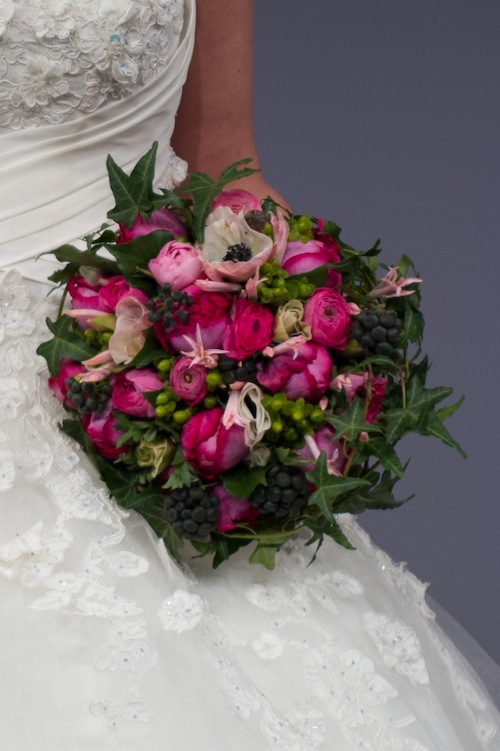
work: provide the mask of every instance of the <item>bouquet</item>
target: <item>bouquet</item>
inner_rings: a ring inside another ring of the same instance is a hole
[[[461,403],[437,408],[453,391],[447,387],[426,388],[428,361],[420,349],[424,323],[420,309],[419,279],[408,256],[391,268],[379,262],[380,243],[361,253],[343,242],[336,223],[285,211],[270,198],[262,202],[246,190],[222,190],[231,182],[254,173],[247,159],[229,166],[216,182],[203,173],[194,173],[182,189],[153,191],[153,182],[156,144],[127,175],[108,157],[108,169],[116,206],[107,214],[119,227],[104,224],[98,232],[85,238],[84,250],[66,244],[52,252],[65,265],[50,278],[65,289],[58,319],[47,323],[54,337],[38,347],[50,370],[49,385],[69,414],[60,427],[85,448],[118,504],[141,513],[177,559],[187,538],[201,555],[211,555],[215,567],[244,545],[252,545],[250,559],[271,569],[282,543],[306,530],[305,544],[320,546],[326,534],[345,547],[352,547],[338,520],[338,515],[400,506],[392,490],[405,471],[394,447],[409,432],[432,435],[461,450],[442,423]]]

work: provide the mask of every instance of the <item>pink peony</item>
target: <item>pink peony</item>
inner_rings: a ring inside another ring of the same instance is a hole
[[[202,269],[202,265],[197,252],[192,245],[183,242],[171,241],[164,246],[160,251],[157,257],[153,259],[149,262],[149,268],[158,284],[162,285],[166,283],[170,284],[174,290],[181,290],[190,285],[200,276]]]
[[[162,230],[170,232],[174,238],[183,236],[185,233],[185,228],[176,216],[172,212],[165,208],[152,212],[150,219],[144,219],[139,213],[130,229],[120,223],[120,231],[117,240],[118,243],[125,243],[130,241],[136,237],[146,235],[157,230]]]
[[[66,383],[67,379],[72,378],[84,372],[84,367],[81,363],[73,361],[67,358],[63,358],[60,362],[60,366],[59,371],[56,377],[50,376],[48,380],[49,386],[57,398],[67,407],[74,407],[71,401],[67,399],[68,388]]]
[[[112,401],[113,407],[131,416],[152,418],[155,414],[155,407],[143,396],[143,392],[148,392],[161,390],[164,384],[159,378],[155,371],[147,369],[133,369],[131,370],[123,371],[114,375],[111,382],[112,388]]]
[[[312,340],[317,343],[340,350],[344,350],[347,344],[348,336],[351,324],[349,307],[342,296],[334,290],[327,288],[318,288],[307,301],[304,308],[303,321],[310,325]]]
[[[306,342],[296,349],[276,355],[259,365],[257,379],[260,385],[272,393],[283,391],[289,399],[295,400],[301,397],[309,401],[318,401],[325,393],[331,378],[332,364],[328,351],[322,346],[312,342]]]
[[[248,500],[238,498],[228,493],[222,485],[218,485],[212,490],[220,500],[219,513],[219,518],[217,526],[217,530],[224,531],[235,529],[239,520],[251,524],[259,514],[258,510],[250,504]]]
[[[245,214],[250,211],[262,211],[262,206],[254,194],[242,189],[233,189],[235,190],[223,191],[216,196],[212,202],[211,207],[211,213],[220,206],[228,206],[236,215],[242,210]]]
[[[336,263],[341,260],[339,245],[331,236],[323,233],[317,233],[316,238],[306,242],[298,241],[292,241],[287,244],[281,266],[291,275],[302,275],[320,266],[330,263]],[[333,269],[327,269],[326,287],[335,287],[341,285],[341,276],[339,272]]]
[[[274,317],[270,310],[263,305],[240,298],[236,298],[234,302],[231,313],[231,321],[225,332],[223,343],[223,347],[227,352],[228,356],[237,360],[242,360],[263,349],[272,341],[274,326]]]
[[[243,428],[237,425],[233,425],[229,428],[225,428],[222,423],[223,409],[218,407],[208,410],[199,412],[190,418],[184,427],[181,437],[181,443],[184,456],[197,473],[207,478],[213,478],[235,466],[249,454],[249,449],[245,444]]]
[[[207,394],[206,376],[208,371],[203,365],[193,364],[192,360],[188,357],[178,357],[170,373],[170,387],[174,393],[185,401],[189,406],[193,406],[202,401]]]
[[[221,348],[225,329],[229,322],[230,311],[233,299],[232,295],[228,293],[206,292],[195,285],[191,285],[183,290],[193,298],[193,304],[188,308],[189,318],[186,324],[177,323],[172,329],[165,329],[161,322],[155,325],[155,331],[158,338],[167,351],[183,352],[191,349],[185,335],[195,340],[198,323],[205,349]]]
[[[111,410],[111,405],[109,405],[105,412],[99,415],[93,413],[89,416],[84,416],[82,420],[85,429],[91,441],[100,454],[106,458],[113,460],[117,459],[120,455],[129,451],[127,446],[117,447],[117,443],[123,432],[115,428],[115,418]]]
[[[76,275],[68,281],[67,289],[71,302],[72,308],[76,310],[101,310],[99,303],[101,289],[101,285],[93,285],[88,282],[81,276]],[[89,328],[89,324],[84,320],[77,319],[78,324],[84,329]]]

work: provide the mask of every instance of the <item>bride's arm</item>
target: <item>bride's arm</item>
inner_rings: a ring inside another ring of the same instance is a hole
[[[253,128],[253,59],[252,46],[253,0],[200,0],[197,5],[197,28],[194,54],[176,121],[173,143],[175,151],[189,162],[190,171],[201,170],[215,178],[231,162],[250,156],[254,161],[253,166],[261,167],[256,147]],[[281,204],[285,200],[267,183],[262,173],[234,184],[230,187],[241,187],[256,193],[260,199],[271,193]]]

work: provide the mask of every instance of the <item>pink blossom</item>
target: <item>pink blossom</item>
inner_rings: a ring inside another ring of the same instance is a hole
[[[365,418],[366,423],[371,423],[375,421],[380,411],[388,380],[383,377],[370,374],[366,372],[362,374],[351,373],[350,375],[341,374],[334,378],[330,385],[333,390],[344,390],[348,403],[351,403],[355,395],[359,395],[362,399],[366,399],[369,390],[370,393],[370,400],[367,407]]]
[[[181,443],[184,456],[197,473],[207,478],[213,478],[238,464],[249,454],[249,448],[245,445],[244,429],[236,424],[227,429],[222,425],[223,409],[218,406],[212,409],[199,412],[192,416],[184,427],[181,436]]]
[[[136,218],[131,228],[127,228],[124,224],[120,224],[120,230],[117,241],[119,243],[124,243],[128,242],[136,237],[146,235],[157,230],[162,230],[170,232],[174,238],[180,237],[185,234],[185,228],[176,216],[169,209],[163,208],[151,213],[150,219],[145,219],[139,214]]]
[[[156,258],[152,259],[149,263],[149,268],[155,279],[160,285],[167,283],[175,290],[182,290],[192,283],[200,276],[202,269],[202,265],[197,252],[192,245],[184,242],[174,241],[170,241],[162,248]]]
[[[238,526],[236,522],[241,521],[251,524],[259,514],[258,510],[250,504],[248,500],[238,498],[232,495],[221,485],[217,485],[213,491],[220,501],[219,510],[219,518],[217,526],[217,530],[224,531],[234,529]]]
[[[306,342],[293,351],[289,351],[275,356],[258,367],[257,379],[260,385],[272,393],[283,391],[289,399],[295,400],[301,397],[309,401],[318,401],[325,393],[331,378],[332,364],[328,351],[322,346],[312,342]]]
[[[158,391],[162,389],[164,384],[159,378],[155,371],[148,369],[133,369],[123,371],[114,375],[111,382],[112,388],[112,396],[111,396],[113,407],[129,415],[137,417],[152,418],[155,414],[155,408],[143,395],[144,392]]]
[[[250,211],[262,211],[262,206],[254,194],[242,189],[233,189],[235,190],[223,191],[216,196],[212,202],[211,207],[211,212],[215,211],[218,207],[223,206],[229,207],[236,215],[242,211],[245,214]]]
[[[116,305],[116,322],[114,331],[108,343],[108,350],[115,363],[129,363],[141,350],[144,345],[145,339],[144,331],[153,325],[149,321],[147,308],[134,297],[122,297]]]
[[[123,276],[118,275],[108,279],[105,284],[101,286],[99,294],[98,307],[105,312],[114,312],[119,301],[125,297],[133,297],[145,305],[148,299],[147,295],[140,289],[132,287],[128,284]]]
[[[304,447],[296,451],[297,455],[301,460],[310,462],[309,464],[300,466],[300,469],[305,472],[313,470],[320,453],[325,452],[327,460],[327,465],[330,473],[341,475],[346,463],[346,459],[343,453],[343,447],[341,442],[334,439],[335,431],[331,426],[327,425],[315,431],[312,437],[307,436]]]
[[[387,273],[371,291],[368,295],[372,298],[383,297],[397,297],[411,295],[416,290],[405,290],[404,287],[414,283],[419,283],[423,280],[419,278],[407,278],[399,275],[398,267],[391,267]]]
[[[343,297],[337,291],[327,288],[317,288],[305,303],[303,320],[310,326],[312,340],[319,344],[339,350],[344,350],[347,344],[348,336],[351,324],[349,309]]]

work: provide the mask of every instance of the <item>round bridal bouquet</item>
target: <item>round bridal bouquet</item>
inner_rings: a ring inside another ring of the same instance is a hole
[[[198,172],[178,191],[153,191],[156,145],[139,161],[129,177],[109,157],[108,170],[117,206],[107,215],[118,227],[103,226],[97,234],[85,238],[85,249],[64,245],[53,252],[64,265],[50,279],[66,288],[58,319],[47,323],[54,337],[39,348],[50,370],[49,385],[69,413],[61,428],[85,448],[119,505],[140,512],[177,558],[186,538],[217,566],[242,546],[251,544],[250,560],[271,568],[281,544],[306,529],[306,544],[321,544],[325,534],[350,548],[337,518],[339,514],[397,507],[393,487],[404,471],[394,447],[409,431],[434,436],[460,449],[442,423],[459,405],[436,407],[452,393],[450,387],[425,388],[428,361],[419,350],[423,331],[418,278],[407,256],[390,268],[378,262],[379,244],[361,253],[341,241],[339,227],[333,222],[287,212],[270,199],[261,202],[247,190],[223,190],[231,182],[254,173],[246,159],[228,167],[216,182]]]

